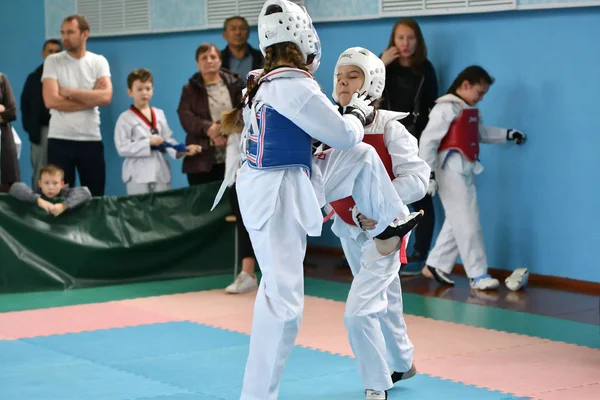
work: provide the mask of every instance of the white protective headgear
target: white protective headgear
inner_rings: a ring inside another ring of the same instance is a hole
[[[258,19],[258,29],[260,49],[264,56],[268,47],[276,44],[288,42],[294,43],[298,48],[311,73],[316,72],[320,63],[321,52],[320,41],[316,31],[313,26],[312,21],[305,9],[290,1],[286,0],[267,0],[264,4]],[[283,12],[273,12],[273,7],[280,7]]]
[[[338,98],[336,93],[337,77],[339,67],[348,65],[357,66],[363,70],[365,77],[364,84],[360,90],[360,94],[367,93],[370,98],[374,100],[379,99],[382,95],[385,85],[386,70],[383,61],[378,57],[367,49],[360,47],[353,47],[344,51],[339,57],[334,70],[333,79],[333,97],[334,101],[338,102]]]

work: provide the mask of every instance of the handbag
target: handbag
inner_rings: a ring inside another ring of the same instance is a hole
[[[417,135],[416,128],[417,121],[419,117],[420,113],[420,100],[422,91],[422,87],[424,82],[425,77],[426,76],[422,75],[414,100],[413,110],[409,116],[412,115],[412,121],[405,125],[408,131],[415,136]]]

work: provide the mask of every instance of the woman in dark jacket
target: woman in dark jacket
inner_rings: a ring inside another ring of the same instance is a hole
[[[20,173],[18,161],[17,150],[12,130],[11,122],[17,120],[17,107],[11,85],[6,75],[0,73],[0,168],[0,192],[7,193],[13,183],[20,181]]]
[[[183,161],[182,171],[187,175],[189,184],[191,185],[223,180],[225,172],[225,150],[227,142],[227,138],[221,135],[219,127],[221,114],[237,106],[241,99],[243,84],[238,76],[221,67],[221,54],[214,44],[204,43],[196,51],[196,60],[199,71],[192,76],[183,88],[178,108],[179,119],[186,133],[186,144],[196,144],[202,147],[202,152],[192,157],[186,157]]]
[[[427,48],[420,28],[417,22],[409,18],[397,20],[392,30],[387,50],[380,56],[386,67],[386,81],[381,108],[401,112],[407,112],[411,114],[401,121],[405,126],[418,140],[428,121],[428,115],[438,97],[438,87],[436,75],[433,65],[427,58]],[[415,238],[414,253],[408,258],[410,262],[424,262],[431,246],[435,220],[433,204],[431,196],[427,195],[422,199],[411,206],[416,210],[423,209],[425,213],[424,217],[415,230]]]
[[[237,107],[241,100],[243,83],[238,76],[222,68],[221,54],[214,44],[206,43],[199,46],[196,52],[196,59],[199,71],[193,75],[183,89],[178,109],[180,121],[187,134],[185,143],[202,145],[202,152],[192,157],[186,157],[183,162],[183,172],[187,174],[189,184],[192,185],[223,180],[225,174],[226,148],[228,139],[220,134],[220,121],[222,113]],[[258,286],[255,273],[256,259],[249,236],[243,222],[239,207],[235,184],[229,188],[230,205],[235,216],[238,235],[237,245],[242,264],[242,271],[226,289],[227,293],[243,293],[257,290]]]

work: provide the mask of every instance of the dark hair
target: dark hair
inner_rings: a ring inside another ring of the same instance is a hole
[[[74,15],[67,16],[63,21],[63,23],[68,22],[75,20],[78,22],[78,25],[80,32],[90,31],[90,27],[89,23],[85,17],[78,14],[74,14]]]
[[[41,168],[39,176],[40,176],[40,180],[43,174],[55,175],[59,174],[61,175],[61,179],[64,179],[64,170],[60,167],[54,164],[49,164]]]
[[[296,45],[290,42],[283,42],[268,47],[265,52],[265,59],[262,73],[258,76],[250,80],[245,94],[237,108],[223,114],[221,119],[222,123],[220,129],[223,134],[227,135],[233,133],[239,132],[242,126],[242,110],[248,97],[251,100],[258,90],[260,78],[274,69],[276,63],[281,62],[288,64],[291,66],[308,72],[308,68],[301,53]]]
[[[395,46],[395,38],[396,30],[401,24],[413,30],[417,40],[417,45],[414,54],[410,58],[410,67],[414,70],[420,70],[427,59],[427,47],[422,32],[418,23],[413,18],[403,18],[396,21],[391,32],[388,48]]]
[[[135,81],[148,82],[153,83],[153,76],[151,72],[147,69],[143,68],[139,68],[132,71],[127,77],[127,81],[128,89],[132,89],[133,85]]]
[[[50,44],[54,44],[58,45],[62,50],[62,45],[60,41],[56,39],[49,39],[44,42],[42,50],[45,50],[47,45]]]
[[[195,60],[198,61],[199,56],[214,48],[218,55],[219,59],[221,59],[221,53],[217,46],[211,43],[207,42],[205,42],[200,45],[197,49],[195,55]]]
[[[494,82],[494,78],[492,78],[486,70],[481,67],[477,65],[473,65],[464,69],[456,78],[448,90],[447,94],[456,94],[456,90],[461,86],[464,81],[468,82],[472,85],[480,83],[485,83],[491,86]]]
[[[234,16],[227,18],[224,22],[223,27],[223,31],[226,31],[228,26],[229,22],[236,20],[239,20],[243,22],[248,29],[249,29],[249,25],[247,20],[244,17],[240,16]]]

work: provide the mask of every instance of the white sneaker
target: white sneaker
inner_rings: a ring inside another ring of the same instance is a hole
[[[500,284],[498,280],[494,278],[487,274],[485,274],[470,280],[470,288],[478,290],[488,290],[497,289]]]
[[[250,293],[248,292],[256,291],[258,288],[257,278],[250,275],[243,270],[236,278],[233,283],[226,287],[225,291],[228,293],[233,294]]]
[[[527,286],[528,282],[528,277],[529,273],[527,268],[519,268],[514,270],[512,274],[505,279],[505,284],[508,289],[512,291],[517,291]]]
[[[377,391],[369,389],[367,389],[366,392],[366,400],[387,400],[387,392],[385,391]]]

